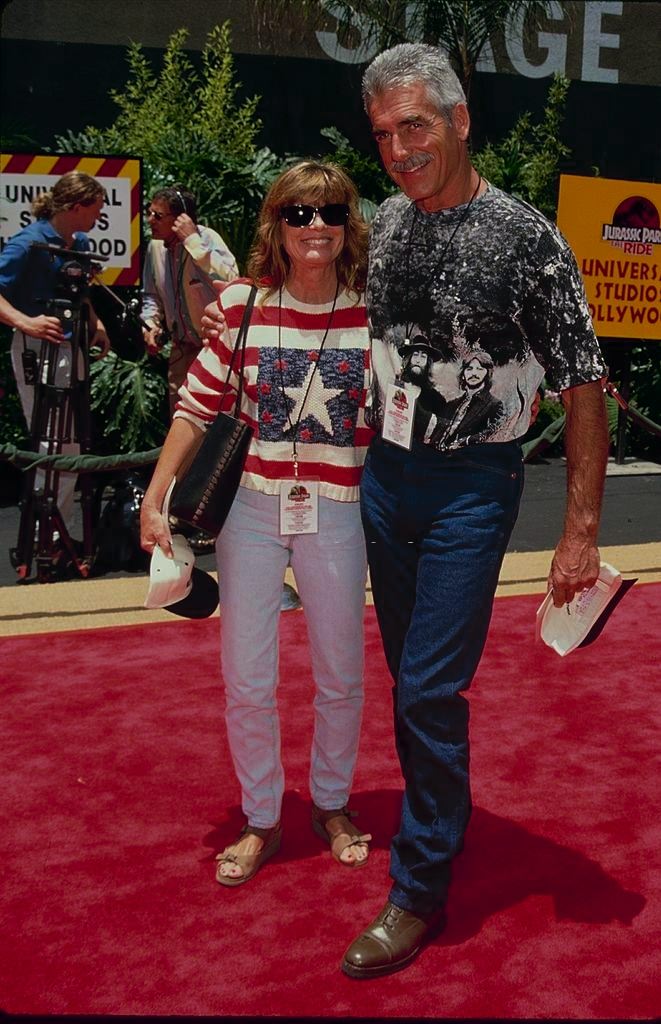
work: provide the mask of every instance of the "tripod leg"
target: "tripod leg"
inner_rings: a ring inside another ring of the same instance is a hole
[[[86,454],[91,450],[90,380],[89,369],[89,347],[90,337],[88,308],[85,304],[80,311],[79,328],[77,333],[78,351],[72,364],[72,388],[75,430],[75,435],[79,443],[81,453]],[[86,569],[85,576],[91,570],[94,558],[94,515],[93,482],[91,476],[83,471],[79,478],[79,486],[83,528],[83,555],[82,564]]]
[[[22,490],[21,497],[19,501],[20,513],[19,527],[16,547],[10,549],[10,561],[17,574],[19,580],[24,580],[28,578],[31,570],[34,553],[35,523],[35,499],[34,488],[35,470],[30,470],[25,473],[21,486]]]

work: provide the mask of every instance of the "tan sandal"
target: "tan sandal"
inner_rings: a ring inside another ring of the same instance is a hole
[[[364,866],[367,862],[369,854],[363,860],[346,861],[341,859],[341,854],[352,846],[361,845],[367,845],[372,839],[372,834],[364,834],[352,823],[351,818],[355,816],[355,812],[351,812],[347,807],[331,810],[324,810],[313,804],[312,809],[312,827],[315,833],[324,841],[329,844],[333,858],[344,867],[355,868]],[[328,826],[332,821],[337,821],[338,825],[329,831]]]
[[[281,823],[269,829],[263,829],[248,825],[243,827],[237,840],[215,858],[219,863],[216,872],[216,880],[223,886],[234,887],[244,883],[254,876],[264,862],[280,849],[282,834]],[[242,837],[249,834],[254,835],[262,839],[264,844],[261,850],[254,854],[242,854],[231,852],[231,847],[236,845],[241,841]],[[223,863],[234,863],[242,870],[242,875],[235,877],[223,875],[220,870]]]

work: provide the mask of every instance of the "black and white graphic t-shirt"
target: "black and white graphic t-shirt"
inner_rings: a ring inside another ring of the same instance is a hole
[[[594,332],[576,259],[562,235],[539,211],[492,186],[471,204],[429,214],[421,211],[401,193],[382,203],[373,224],[366,300],[372,340],[372,379],[367,417],[372,428],[381,428],[385,388],[397,376],[421,386],[414,431],[416,438],[441,450],[475,443],[508,441],[524,436],[529,426],[531,405],[542,378],[557,391],[601,378],[607,374]]]

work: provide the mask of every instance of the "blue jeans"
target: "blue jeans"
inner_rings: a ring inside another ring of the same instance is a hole
[[[523,482],[521,450],[517,442],[476,445],[442,454],[416,442],[411,453],[376,438],[369,451],[361,487],[361,507],[374,601],[388,666],[395,683],[393,690],[396,744],[405,785],[400,828],[391,845],[391,901],[405,910],[426,914],[445,902],[453,857],[461,849],[471,807],[469,778],[468,703],[461,693],[469,687],[484,648],[500,568],[517,515]]]

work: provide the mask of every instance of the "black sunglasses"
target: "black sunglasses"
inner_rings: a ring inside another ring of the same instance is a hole
[[[318,213],[324,223],[328,226],[341,226],[347,223],[349,216],[349,206],[345,204],[328,204],[322,207],[317,207],[305,204],[286,205],[281,208],[280,215],[288,226],[301,228],[309,226],[313,223],[316,214]]]

